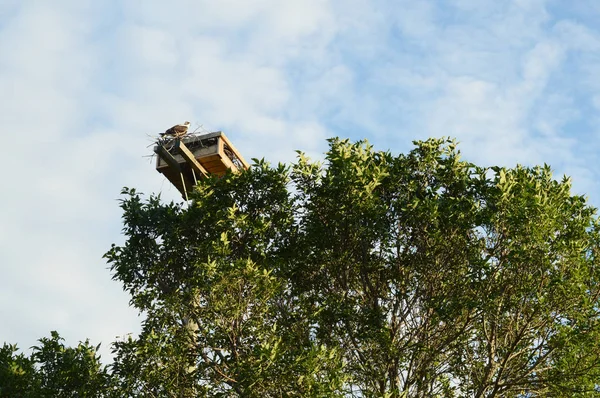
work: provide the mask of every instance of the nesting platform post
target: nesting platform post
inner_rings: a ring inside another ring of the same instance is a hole
[[[156,170],[165,176],[179,191],[184,199],[188,201],[188,194],[199,179],[206,177],[210,174],[221,176],[228,170],[237,171],[248,169],[249,165],[222,131],[201,135],[189,135],[163,142],[159,141],[153,149],[157,156]]]

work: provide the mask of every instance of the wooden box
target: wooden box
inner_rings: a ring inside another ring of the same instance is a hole
[[[221,131],[202,135],[190,135],[158,143],[153,150],[157,155],[156,169],[168,179],[181,193],[184,199],[188,200],[188,194],[199,179],[211,174],[221,176],[229,169],[235,172],[250,167],[241,155]]]

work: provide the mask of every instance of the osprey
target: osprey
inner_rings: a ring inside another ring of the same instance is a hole
[[[160,133],[161,136],[165,136],[180,137],[186,134],[187,134],[190,123],[191,122],[187,121],[182,124],[179,124],[172,127],[168,129],[163,133]]]

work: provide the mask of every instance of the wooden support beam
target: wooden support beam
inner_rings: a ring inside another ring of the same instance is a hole
[[[177,140],[176,147],[179,148],[180,152],[182,156],[191,167],[191,168],[205,177],[207,177],[208,173],[206,169],[196,160],[193,154],[185,145],[181,140]]]
[[[229,158],[224,152],[220,152],[222,153],[221,160],[221,162],[228,168],[232,170],[234,172],[238,171],[238,170],[237,166],[233,164],[233,163]]]
[[[179,173],[181,173],[181,168],[179,164],[175,158],[161,145],[157,145],[154,150],[157,155],[161,158],[175,171]]]
[[[189,201],[187,190],[187,186],[185,177],[184,177],[183,173],[180,173],[180,177],[181,179],[184,192],[183,191],[183,196],[186,201]]]
[[[224,133],[221,133],[221,138],[223,141],[235,155],[239,160],[242,164],[245,169],[246,169],[250,168],[250,164],[245,160],[241,154],[229,140]]]

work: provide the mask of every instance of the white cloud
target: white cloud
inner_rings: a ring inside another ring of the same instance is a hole
[[[283,116],[292,94],[281,66],[304,52],[302,38],[315,35],[328,16],[327,3],[317,2],[306,10],[297,3],[263,2],[263,9],[234,7],[238,15],[209,1],[202,4],[210,10],[179,30],[174,22],[177,11],[192,7],[191,16],[205,8],[183,2],[171,2],[167,11],[156,2],[112,26],[116,33],[103,36],[97,29],[107,22],[88,23],[99,10],[88,4],[24,4],[18,13],[6,20],[0,43],[0,51],[12,57],[2,57],[0,86],[6,94],[1,101],[0,131],[10,147],[3,159],[14,168],[3,179],[6,188],[0,218],[3,229],[0,244],[2,273],[9,275],[0,282],[3,300],[0,338],[27,347],[52,329],[58,329],[72,345],[87,337],[104,343],[104,355],[114,336],[136,330],[137,319],[118,283],[112,281],[101,256],[113,241],[119,241],[119,210],[115,199],[123,184],[148,192],[164,190],[166,200],[181,198],[153,169],[155,165],[142,156],[151,153],[149,134],[155,134],[176,121],[191,119],[217,129],[230,128],[235,144],[243,143],[244,155],[262,156],[271,151],[276,161],[290,158],[292,148],[300,143],[314,147],[316,140],[323,142],[323,127],[310,115],[292,122]],[[236,43],[214,34],[213,30],[228,25],[239,29],[244,23],[251,34]],[[282,145],[272,142],[273,136],[286,142]],[[288,156],[277,156],[278,150],[289,151]]]

